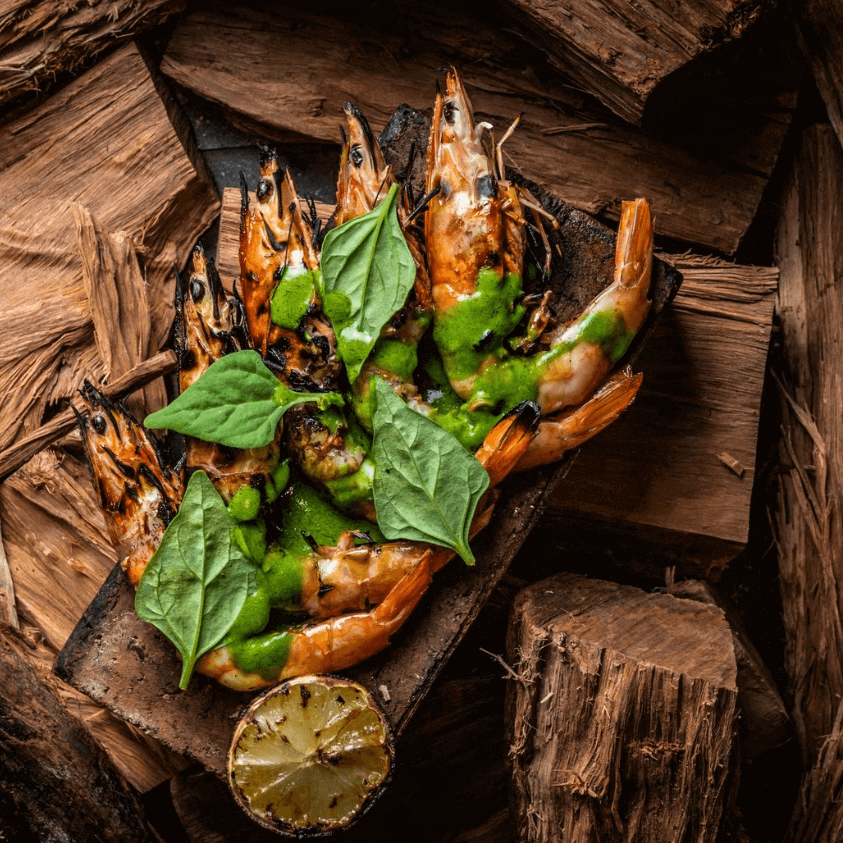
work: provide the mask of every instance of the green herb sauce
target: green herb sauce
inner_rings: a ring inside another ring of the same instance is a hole
[[[273,292],[271,302],[271,322],[283,328],[294,330],[299,326],[311,303],[315,300],[320,274],[318,270],[313,271],[300,267],[295,268],[287,267]]]
[[[477,371],[482,363],[491,357],[502,357],[505,353],[503,342],[515,328],[525,314],[525,308],[516,302],[522,293],[521,277],[516,274],[508,274],[502,278],[493,270],[483,270],[478,275],[475,294],[458,302],[446,312],[438,316],[434,323],[433,336],[442,356],[446,371],[452,380],[461,380]]]
[[[385,540],[376,525],[364,520],[349,518],[341,513],[313,488],[296,479],[284,513],[282,531],[263,556],[261,566],[257,573],[257,591],[248,597],[225,642],[234,663],[243,672],[255,672],[267,678],[276,676],[286,661],[293,635],[287,627],[261,634],[269,621],[270,607],[290,611],[299,611],[303,577],[303,567],[312,551],[311,542],[321,545],[333,546],[344,531],[355,530],[367,534],[375,543]]]

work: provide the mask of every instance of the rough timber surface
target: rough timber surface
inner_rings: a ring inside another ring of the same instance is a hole
[[[606,0],[596,3],[585,0],[567,0],[563,2],[534,2],[530,0],[504,0],[504,5],[513,12],[514,25],[525,28],[547,51],[552,62],[569,75],[575,83],[594,95],[620,116],[631,123],[639,123],[649,97],[662,81],[697,57],[732,39],[740,38],[763,10],[774,6],[773,0],[714,0],[710,2],[685,4],[680,15],[674,9],[652,0],[630,3],[625,0]]]
[[[781,592],[786,637],[785,664],[793,705],[793,718],[807,771],[786,840],[790,843],[816,843],[841,839],[843,830],[843,575],[843,417],[840,412],[843,390],[840,364],[843,352],[843,151],[831,125],[814,125],[805,130],[784,194],[775,250],[782,270],[778,307],[783,331],[781,472],[774,526],[779,551]]]
[[[468,11],[421,2],[384,7],[370,4],[371,13],[362,17],[356,7],[327,15],[307,12],[300,4],[284,4],[282,14],[241,4],[236,15],[222,2],[191,6],[176,28],[162,62],[162,71],[189,90],[227,109],[238,120],[275,133],[278,138],[338,142],[337,125],[343,103],[350,99],[366,114],[376,132],[384,126],[394,108],[404,102],[420,110],[432,107],[437,68],[454,64],[462,71],[478,119],[492,123],[499,136],[519,113],[523,115],[519,130],[506,142],[506,155],[521,171],[581,210],[617,218],[622,200],[644,195],[652,201],[661,234],[733,253],[752,220],[789,123],[794,97],[786,97],[767,113],[761,104],[769,99],[766,92],[741,112],[760,116],[758,125],[740,126],[731,143],[722,144],[728,155],[695,154],[632,128],[574,89],[569,80],[552,71],[540,80],[535,72],[545,58],[501,23],[489,21],[490,9]],[[695,136],[710,136],[713,123]],[[785,62],[767,67],[773,76]],[[781,83],[790,92],[792,80]]]
[[[509,630],[507,659],[521,679],[509,684],[507,714],[518,839],[532,843],[611,841],[635,843],[716,843],[736,760],[733,735],[736,728],[736,666],[730,630],[719,608],[570,574],[560,574],[526,588],[516,598]]]
[[[26,643],[8,627],[0,625],[0,667],[4,678],[0,686],[0,838],[11,841],[89,841],[93,843],[112,843],[116,841],[151,843],[159,839],[149,827],[141,806],[82,721],[73,716],[62,703],[54,688],[45,683],[29,663]]]
[[[145,278],[153,307],[151,341],[156,349],[165,341],[172,319],[172,264],[184,260],[196,237],[208,226],[218,210],[218,199],[204,173],[198,172],[168,114],[168,106],[137,47],[129,43],[38,106],[0,128],[0,294],[5,326],[0,346],[0,392],[5,396],[0,414],[0,450],[40,425],[46,406],[72,395],[84,376],[98,378],[106,372],[94,342],[93,322],[86,296],[71,204],[81,202],[108,228],[133,235],[144,250]]]
[[[72,70],[102,50],[160,23],[172,14],[183,9],[185,0],[87,0],[83,3],[54,0],[3,0],[0,4],[0,31],[3,35],[0,47],[0,104],[25,93],[42,90],[59,73]]]
[[[636,364],[645,376],[633,409],[582,449],[563,483],[558,484],[548,506],[548,518],[566,526],[610,524],[639,538],[650,537],[668,551],[672,547],[684,572],[706,575],[713,559],[720,568],[747,543],[761,403],[778,275],[778,268],[742,266],[687,256],[670,256],[666,258],[683,274],[683,284],[669,311],[662,317]]]
[[[171,748],[201,762],[221,774],[233,722],[246,700],[198,676],[186,693],[178,692],[178,661],[172,649],[152,627],[138,620],[133,610],[133,594],[121,570],[115,569],[68,641],[57,662],[58,676]],[[568,468],[565,463],[511,478],[505,485],[492,522],[473,545],[479,563],[472,569],[453,563],[437,576],[428,594],[385,653],[347,673],[381,694],[384,710],[400,733],[454,647],[459,642],[537,520],[548,488]],[[539,191],[540,197],[560,219],[560,236],[569,259],[560,263],[549,281],[556,293],[560,318],[569,319],[611,279],[615,238],[604,226]],[[660,309],[670,301],[682,279],[676,271],[658,260],[654,268],[654,307],[642,335],[649,333]],[[403,130],[426,136],[425,121],[405,121]],[[395,162],[398,172],[407,162],[399,157]],[[409,153],[408,143],[394,148]]]

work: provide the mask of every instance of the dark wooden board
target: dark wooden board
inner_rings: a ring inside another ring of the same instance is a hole
[[[55,665],[58,676],[170,748],[196,759],[218,774],[223,773],[226,753],[234,722],[248,699],[195,676],[187,693],[178,691],[179,662],[171,648],[153,628],[135,617],[131,589],[120,570],[115,569],[67,642]],[[528,473],[506,482],[493,522],[474,544],[478,564],[472,569],[453,563],[438,576],[428,595],[385,653],[348,673],[377,693],[393,726],[399,735],[456,644],[460,641],[541,514],[546,493],[567,469],[567,462]],[[568,320],[612,280],[614,234],[588,216],[534,187],[536,194],[560,223],[559,238],[565,259],[557,262],[548,283],[555,292],[559,318]],[[652,310],[631,352],[633,356],[680,285],[681,275],[666,264],[656,260],[651,287]],[[387,133],[396,171],[400,172],[412,145],[402,141],[412,135],[420,146],[427,137],[427,120],[402,108]]]

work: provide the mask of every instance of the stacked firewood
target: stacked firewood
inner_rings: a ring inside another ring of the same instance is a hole
[[[87,471],[69,403],[86,376],[142,414],[165,403],[175,265],[182,267],[200,235],[214,251],[229,288],[238,275],[239,169],[254,188],[258,141],[275,144],[303,194],[313,194],[330,217],[341,105],[355,102],[379,131],[402,102],[423,110],[432,102],[437,67],[454,64],[463,74],[479,118],[504,128],[520,113],[521,125],[505,146],[508,164],[570,204],[612,224],[625,197],[648,196],[655,209],[659,255],[683,273],[682,288],[637,361],[646,381],[628,415],[586,446],[554,488],[543,474],[543,516],[522,513],[509,541],[512,552],[538,525],[444,670],[436,674],[460,636],[425,653],[427,675],[403,710],[398,770],[392,789],[348,837],[409,840],[830,841],[843,839],[843,432],[840,413],[843,382],[843,10],[831,0],[810,0],[791,10],[769,0],[713,0],[668,6],[649,2],[366,2],[314,12],[293,4],[20,0],[0,7],[0,303],[5,318],[0,363],[0,665],[0,838],[112,839],[266,840],[228,801],[222,782],[195,764],[190,735],[177,747],[121,705],[119,717],[54,676],[51,665],[116,562]],[[767,370],[775,308],[778,339],[772,375]],[[775,780],[776,807],[759,795]]]

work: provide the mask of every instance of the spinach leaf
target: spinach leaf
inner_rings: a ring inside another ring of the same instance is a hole
[[[479,462],[452,435],[432,421],[406,406],[384,381],[377,377],[375,381],[377,405],[374,417],[374,457],[376,465],[374,481],[374,500],[379,527],[387,539],[415,539],[451,547],[470,565],[475,561],[468,543],[468,533],[479,499],[489,485],[489,476]]]
[[[135,610],[140,618],[154,625],[166,635],[182,655],[183,664],[179,687],[186,689],[197,659],[222,641],[237,617],[248,595],[257,591],[256,568],[242,553],[232,535],[234,525],[221,498],[204,472],[198,471],[192,475],[179,511],[167,528],[159,546],[144,570],[135,598]]]
[[[339,352],[346,366],[350,383],[354,382],[386,323],[403,305],[415,279],[416,266],[401,229],[396,210],[398,185],[394,184],[381,204],[366,214],[345,223],[327,234],[323,245],[321,258],[323,306],[336,331]]]
[[[333,393],[297,393],[284,386],[264,364],[256,351],[246,350],[229,354],[214,362],[202,376],[166,407],[146,417],[144,424],[151,428],[166,428],[204,440],[239,449],[264,447],[273,440],[278,422],[286,411],[295,404],[314,401],[322,407],[344,402],[340,395]]]

